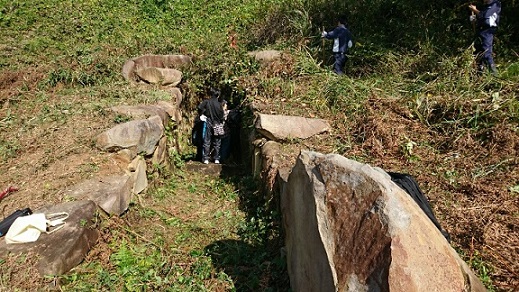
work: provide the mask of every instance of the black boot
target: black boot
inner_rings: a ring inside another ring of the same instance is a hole
[[[478,64],[477,67],[477,74],[479,75],[483,75],[483,74],[485,71],[485,66],[482,64]]]
[[[494,77],[498,77],[498,72],[495,64],[491,64],[493,65],[490,65],[490,69],[491,73]]]

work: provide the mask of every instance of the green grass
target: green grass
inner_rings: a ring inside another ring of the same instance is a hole
[[[284,261],[280,254],[279,235],[267,237],[265,227],[278,219],[276,215],[267,217],[268,210],[255,197],[253,180],[248,177],[231,181],[209,177],[194,173],[188,174],[199,182],[194,190],[194,185],[180,182],[181,177],[172,176],[167,184],[149,192],[150,194],[138,200],[141,204],[132,206],[131,213],[121,218],[104,219],[102,228],[103,238],[110,238],[100,244],[103,254],[108,254],[109,258],[104,262],[94,259],[84,263],[62,279],[62,288],[66,290],[113,290],[140,291],[145,290],[178,291],[212,291],[216,290],[239,291],[254,289],[265,290],[275,287],[282,290],[287,290],[286,271]],[[254,208],[254,215],[248,215],[248,208]],[[271,240],[276,240],[278,245],[266,244]],[[238,209],[238,199],[244,208]],[[172,189],[171,185],[173,180],[178,181]],[[256,206],[247,206],[253,202]]]

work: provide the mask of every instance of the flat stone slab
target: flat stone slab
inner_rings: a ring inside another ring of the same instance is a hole
[[[320,119],[308,118],[296,116],[274,115],[258,114],[255,125],[257,131],[264,136],[272,140],[280,141],[292,138],[306,139],[313,136],[330,130],[330,125],[326,120]]]
[[[190,56],[177,54],[175,55],[145,55],[132,59],[138,69],[143,68],[153,67],[162,68],[179,68],[183,66],[188,65],[192,63],[192,59]]]
[[[108,214],[120,215],[126,211],[132,199],[132,190],[134,187],[134,178],[129,175],[116,175],[106,177],[96,178],[84,181],[69,188],[64,191],[64,197],[70,197],[78,199],[87,199],[94,202]]]
[[[61,212],[67,212],[70,216],[65,220],[66,224],[63,228],[50,234],[42,233],[36,242],[13,244],[6,244],[5,239],[1,237],[0,244],[0,256],[4,257],[10,253],[17,254],[25,254],[29,252],[37,254],[38,258],[36,266],[41,275],[62,275],[79,264],[88,252],[96,243],[99,236],[99,232],[96,227],[93,221],[96,210],[96,206],[94,202],[87,200],[79,201],[67,202],[50,206],[34,211],[35,214],[40,213],[49,214]]]
[[[140,69],[135,71],[136,75],[143,81],[147,83],[154,84],[158,84],[166,86],[168,85],[175,86],[179,84],[182,79],[182,75],[181,71],[174,69],[164,68],[150,67]]]
[[[129,60],[124,64],[122,70],[122,74],[126,80],[134,83],[139,81],[139,78],[136,73],[147,68],[180,68],[184,66],[192,64],[192,57],[185,55],[144,55]]]
[[[191,172],[195,172],[202,173],[213,176],[228,175],[234,175],[239,174],[243,172],[242,167],[239,165],[215,164],[214,163],[204,164],[202,162],[192,161],[188,161],[185,165],[186,169]]]
[[[122,149],[133,149],[137,153],[143,152],[147,155],[153,154],[157,144],[164,133],[164,127],[162,123],[162,119],[158,116],[154,116],[147,119],[130,121],[126,123],[120,124],[98,135],[96,142],[98,147],[103,150],[106,151],[116,152]]]

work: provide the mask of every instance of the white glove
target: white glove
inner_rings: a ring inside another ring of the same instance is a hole
[[[206,122],[207,121],[207,117],[205,115],[201,115],[200,118],[201,121]]]
[[[469,20],[470,18],[471,23],[472,22],[476,21],[476,15],[470,15]]]
[[[322,38],[326,37],[327,33],[326,31],[323,31],[321,35]]]

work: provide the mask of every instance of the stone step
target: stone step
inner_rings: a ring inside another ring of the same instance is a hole
[[[232,164],[217,164],[210,162],[209,164],[205,164],[201,162],[197,161],[189,161],[185,165],[187,171],[194,172],[202,173],[213,176],[224,176],[237,175],[245,173],[242,165]]]

